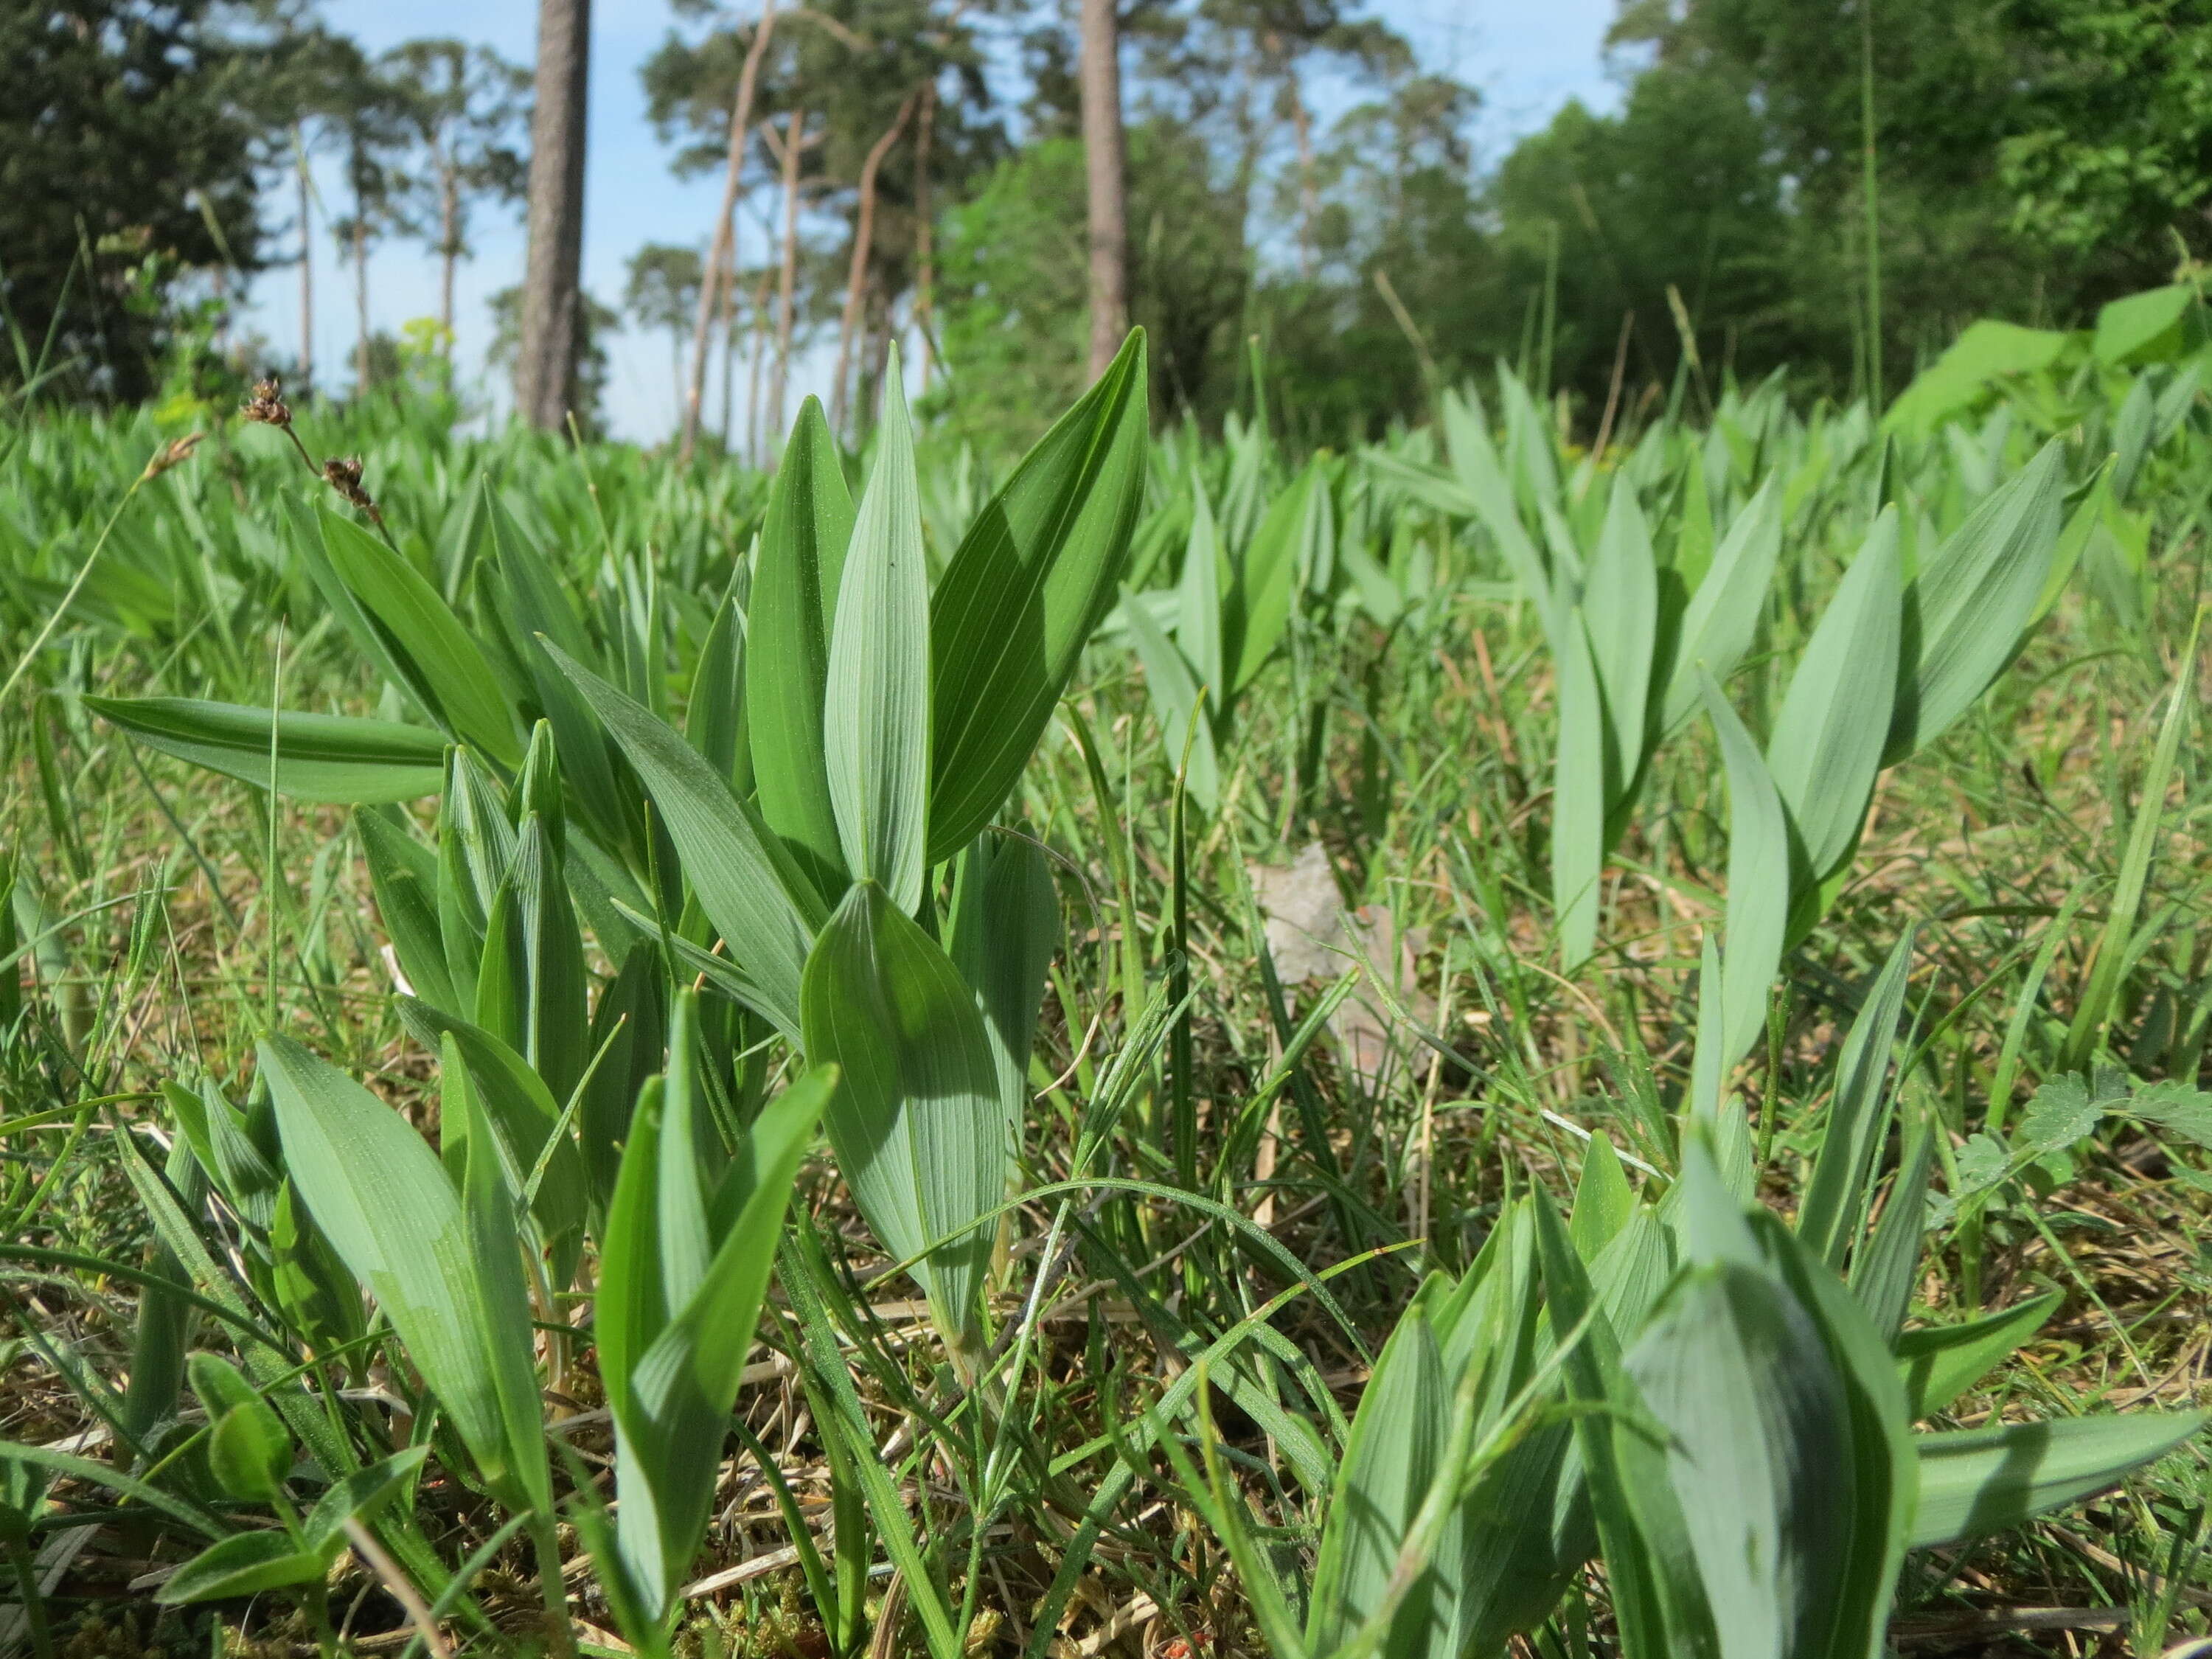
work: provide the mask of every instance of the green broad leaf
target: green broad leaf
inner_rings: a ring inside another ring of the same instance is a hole
[[[359,1282],[374,1296],[486,1480],[513,1508],[538,1507],[550,1501],[550,1477],[542,1437],[535,1430],[522,1444],[511,1438],[504,1401],[520,1387],[536,1394],[526,1304],[488,1327],[473,1236],[459,1194],[436,1155],[410,1127],[360,1085],[285,1036],[272,1033],[261,1039],[259,1051],[291,1176],[317,1224]]]
[[[740,795],[756,792],[748,736],[748,718],[744,698],[745,620],[732,596],[726,596],[717,609],[700,650],[685,706],[684,735],[714,768],[729,780]]]
[[[208,1455],[210,1470],[227,1492],[242,1500],[266,1503],[280,1494],[294,1462],[294,1444],[278,1414],[228,1360],[204,1351],[188,1357],[187,1366],[193,1389],[206,1410],[211,1425]]]
[[[1569,1223],[1571,1237],[1578,1254],[1586,1263],[1593,1262],[1626,1224],[1638,1208],[1638,1200],[1609,1137],[1601,1131],[1593,1134],[1586,1149]]]
[[[1475,1443],[1479,1449],[1504,1436],[1504,1448],[1480,1465],[1437,1551],[1434,1596],[1445,1653],[1496,1654],[1512,1635],[1535,1628],[1552,1614],[1568,1583],[1597,1547],[1589,1499],[1581,1478],[1571,1421],[1536,1421],[1558,1408],[1558,1389],[1539,1389],[1524,1401],[1540,1362],[1550,1361],[1551,1334],[1544,1319],[1533,1228],[1525,1199],[1510,1211],[1451,1297],[1433,1297],[1427,1304],[1452,1387],[1470,1389],[1476,1401]]]
[[[1686,1579],[1693,1570],[1688,1543],[1654,1448],[1644,1445],[1632,1423],[1640,1408],[1630,1395],[1617,1337],[1598,1303],[1589,1277],[1547,1194],[1538,1186],[1531,1206],[1548,1317],[1553,1331],[1583,1334],[1560,1362],[1565,1397],[1583,1408],[1574,1418],[1575,1445],[1596,1533],[1606,1560],[1621,1652],[1626,1659],[1707,1659],[1717,1651],[1706,1609]]]
[[[1701,1133],[1686,1143],[1683,1186],[1696,1188],[1684,1228],[1689,1258],[1624,1360],[1644,1407],[1665,1432],[1664,1476],[1676,1497],[1699,1583],[1723,1656],[1865,1655],[1876,1650],[1903,1550],[1914,1474],[1899,1388],[1886,1346],[1842,1285],[1771,1213],[1728,1197]]]
[[[1948,419],[1967,411],[1997,384],[2011,377],[2034,374],[2056,367],[2071,352],[2077,353],[2083,337],[2065,331],[2032,328],[1987,318],[1970,325],[1937,361],[1922,371],[1896,399],[1881,421],[1885,430],[1926,434]]]
[[[2080,1074],[2071,1073],[2050,1079],[2040,1085],[2023,1112],[2014,1140],[2013,1158],[2015,1164],[2069,1150],[2094,1133],[2109,1107],[2124,1103],[2124,1093],[2100,1086],[2094,1091]]]
[[[2183,1081],[2174,1080],[2151,1085],[2114,1109],[2136,1117],[2161,1134],[2186,1140],[2202,1147],[2212,1148],[2212,1093],[2199,1091]]]
[[[1371,447],[1361,452],[1362,461],[1376,478],[1409,500],[1450,518],[1470,518],[1476,513],[1474,497],[1453,473],[1441,467]]]
[[[1015,787],[1091,635],[1115,602],[1140,501],[1149,437],[1147,347],[1143,330],[1134,330],[1104,374],[1031,450],[966,533],[939,582],[930,609],[929,863],[948,860],[996,815]]]
[[[374,536],[352,521],[324,509],[318,512],[324,550],[331,571],[352,596],[407,681],[406,689],[458,738],[474,744],[500,763],[511,766],[521,757],[515,714],[479,646],[433,586]]]
[[[504,791],[470,750],[458,747],[451,751],[448,775],[438,820],[438,906],[449,972],[458,996],[465,994],[472,1011],[491,908],[513,866],[516,842]]]
[[[437,908],[437,860],[435,853],[385,814],[357,808],[352,817],[361,843],[377,909],[399,968],[411,990],[432,1004],[456,1012],[457,998],[449,973]]]
[[[1318,515],[1326,512],[1327,477],[1318,459],[1271,502],[1234,568],[1228,626],[1224,630],[1224,673],[1231,680],[1224,695],[1233,695],[1251,683],[1273,653],[1287,627],[1307,549],[1314,536]]]
[[[826,902],[835,897],[848,880],[825,766],[823,719],[832,630],[855,514],[836,446],[817,399],[809,397],[803,404],[781,461],[756,554],[744,668],[747,717],[761,817],[794,854]]]
[[[661,1172],[666,1078],[655,1075],[641,1087],[624,1143],[602,1238],[592,1326],[599,1370],[611,1413],[619,1423],[627,1408],[631,1375],[638,1358],[667,1323],[670,1314],[661,1234]]]
[[[1893,1343],[1904,1324],[1920,1273],[1922,1248],[1927,1221],[1929,1184],[1933,1167],[1933,1129],[1923,1117],[1910,1127],[1901,1164],[1880,1220],[1854,1255],[1849,1283],[1872,1326],[1886,1343]]]
[[[1705,682],[1705,704],[1717,732],[1727,774],[1730,804],[1725,947],[1721,975],[1722,1006],[1718,1062],[1722,1074],[1752,1048],[1765,1026],[1768,996],[1781,968],[1791,908],[1791,851],[1788,820],[1779,793],[1755,743],[1710,676]]]
[[[845,868],[855,879],[874,880],[908,915],[919,910],[930,864],[927,823],[930,793],[931,689],[929,591],[911,435],[894,346],[888,371],[872,471],[860,505],[839,589],[823,703],[824,763]]]
[[[1029,1067],[1040,1006],[1062,933],[1058,894],[1046,854],[1030,839],[985,834],[963,852],[957,866],[946,951],[975,994],[992,1048],[1011,1146],[1018,1157],[1024,1139],[1029,1103]]]
[[[2114,457],[2110,475],[2113,495],[2118,502],[2125,502],[2130,495],[2136,477],[2150,447],[2154,417],[2154,389],[2148,377],[2138,378],[2124,400],[2114,425],[2113,441]]]
[[[581,1077],[587,1060],[587,973],[580,932],[545,822],[533,812],[524,822],[507,881],[500,888],[490,908],[476,997],[477,1024],[520,1052],[556,1101],[565,1101]]]
[[[826,916],[811,883],[752,809],[672,726],[599,677],[556,650],[555,658],[606,726],[650,793],[701,907],[723,938],[733,968],[749,990],[748,1000],[786,1035],[795,1039],[799,1029],[799,980],[815,932]]]
[[[1913,935],[1909,927],[1863,1000],[1837,1061],[1834,1091],[1797,1218],[1797,1234],[1816,1257],[1840,1273],[1858,1238],[1875,1168],[1892,1122],[1894,1099],[1886,1085],[1912,961]]]
[[[1908,1395],[1911,1419],[1917,1422],[1941,1412],[2030,1339],[2042,1328],[2063,1299],[2058,1292],[2049,1292],[2014,1307],[1957,1325],[1924,1328],[1904,1331],[1894,1344],[1899,1371]]]
[[[300,1551],[284,1531],[270,1530],[241,1533],[218,1541],[182,1565],[160,1586],[155,1599],[165,1607],[255,1595],[271,1589],[314,1583],[323,1577],[330,1564],[322,1552]]]
[[[400,998],[398,1009],[403,1025],[425,1048],[441,1054],[441,1066],[457,1059],[466,1072],[463,1085],[471,1090],[477,1107],[495,1124],[521,1175],[546,1161],[532,1211],[546,1243],[574,1245],[585,1224],[588,1206],[586,1182],[578,1148],[565,1138],[548,1157],[545,1148],[562,1115],[562,1107],[527,1061],[501,1037],[468,1021],[445,1013],[418,999]],[[468,1114],[447,1114],[441,1123],[441,1154],[448,1170],[459,1178],[471,1119]],[[443,1076],[450,1086],[453,1073]]]
[[[156,1281],[138,1285],[137,1320],[128,1358],[129,1372],[119,1425],[123,1441],[143,1443],[174,1414],[186,1375],[187,1352],[201,1310],[183,1287],[189,1280],[190,1272],[167,1245],[157,1245],[147,1265]],[[203,1211],[210,1186],[206,1170],[189,1138],[180,1133],[173,1139],[163,1164],[163,1179],[176,1191],[179,1209],[194,1217]],[[8,1466],[0,1462],[0,1481],[8,1476]],[[0,1514],[5,1510],[5,1493],[0,1493]],[[0,978],[9,977],[9,969],[0,969]]]
[[[1897,512],[1885,508],[1824,612],[1794,672],[1766,750],[1770,773],[1799,838],[1810,881],[1817,886],[1845,861],[1856,846],[1877,775],[1895,695],[1903,617],[1900,543]]]
[[[1208,814],[1218,809],[1220,787],[1218,760],[1213,738],[1213,722],[1203,705],[1203,690],[1185,656],[1136,596],[1125,592],[1122,612],[1160,720],[1165,754],[1170,766],[1182,766],[1188,755],[1185,786],[1191,798]]]
[[[298,800],[317,804],[368,805],[407,800],[437,793],[443,781],[447,741],[440,733],[417,726],[372,719],[283,711],[175,697],[114,699],[86,696],[82,705],[149,747],[216,772],[264,787]]]
[[[1842,1609],[1833,1567],[1849,1550],[1854,1507],[1835,1481],[1854,1462],[1844,1387],[1814,1321],[1774,1279],[1752,1267],[1724,1264],[1690,1269],[1669,1291],[1625,1360],[1645,1407],[1668,1433],[1668,1469],[1685,1516],[1703,1587],[1726,1659],[1826,1653],[1823,1640]]]
[[[2192,283],[2176,283],[2125,296],[2102,306],[2096,319],[2092,349],[2099,362],[2116,366],[2163,361],[2178,353],[2184,333],[2183,325],[2198,294]]]
[[[1407,1535],[1437,1476],[1454,1395],[1428,1318],[1418,1297],[1383,1348],[1361,1398],[1332,1492],[1322,1529],[1308,1618],[1306,1641],[1316,1653],[1334,1654],[1383,1607]],[[1417,1654],[1431,1615],[1435,1590],[1432,1570],[1401,1601],[1381,1650],[1388,1654]]]
[[[209,1466],[218,1484],[231,1496],[242,1500],[267,1503],[280,1492],[292,1460],[292,1447],[280,1421],[264,1407],[258,1412],[241,1408],[225,1413],[211,1425],[208,1450]]]
[[[1633,1208],[1619,1232],[1587,1263],[1591,1288],[1611,1327],[1615,1330],[1638,1330],[1674,1276],[1676,1263],[1676,1241],[1655,1206],[1639,1203]]]
[[[365,1525],[370,1522],[419,1472],[429,1452],[428,1444],[407,1447],[346,1476],[328,1487],[303,1521],[301,1530],[313,1549],[333,1549],[342,1539],[346,1520]]]
[[[756,1120],[735,1162],[702,1151],[711,1140],[696,1099],[697,996],[689,991],[678,1000],[672,1024],[669,1075],[647,1085],[636,1115],[608,1218],[595,1319],[603,1378],[617,1436],[618,1542],[632,1584],[658,1615],[699,1547],[745,1352],[750,1344],[788,1194],[836,1073],[826,1067],[778,1096]],[[710,1183],[705,1171],[719,1161],[720,1179]]]
[[[1442,421],[1453,466],[1477,516],[1492,538],[1510,571],[1535,604],[1556,659],[1565,661],[1574,592],[1553,581],[1549,565],[1522,524],[1509,483],[1478,410],[1456,394],[1448,392],[1442,403]]]
[[[2166,808],[2169,782],[2197,702],[2197,662],[2204,614],[2201,608],[2192,623],[2175,683],[2145,773],[2087,986],[2081,994],[2058,1060],[2061,1070],[2086,1070],[2118,1000],[2133,953],[2130,946]]]
[[[872,882],[856,884],[818,938],[807,965],[801,1003],[805,1050],[811,1062],[837,1064],[845,1081],[823,1116],[831,1147],[860,1212],[895,1258],[913,1261],[941,1332],[971,1364],[981,1338],[982,1274],[993,1244],[990,1229],[973,1225],[1002,1201],[1011,1151],[995,1062],[973,994],[942,949]]]
[[[617,1534],[634,1583],[659,1597],[655,1613],[665,1611],[705,1536],[729,1423],[798,1170],[839,1079],[836,1066],[820,1066],[769,1103],[751,1127],[745,1153],[724,1178],[714,1198],[720,1242],[699,1267],[690,1290],[628,1370],[617,1421],[620,1516]],[[660,1179],[665,1191],[670,1178],[669,1135],[663,1137]]]
[[[614,978],[599,994],[587,1047],[599,1061],[585,1082],[576,1118],[579,1149],[596,1212],[603,1214],[615,1191],[623,1146],[629,1135],[632,1110],[647,1079],[659,1070],[665,1027],[663,970],[653,943],[642,940],[630,947]]]
[[[1646,721],[1659,617],[1657,570],[1648,526],[1628,480],[1616,476],[1608,507],[1588,567],[1581,605],[1594,666],[1603,696],[1609,738],[1607,791],[1608,816],[1639,775],[1646,747]]]
[[[1176,638],[1196,678],[1211,712],[1224,708],[1229,688],[1225,685],[1222,615],[1221,558],[1217,526],[1202,483],[1193,489],[1193,517],[1177,588]]]
[[[2063,440],[2053,439],[2023,470],[1987,497],[1955,533],[1923,562],[1907,599],[1907,640],[1883,763],[1891,764],[1933,742],[1978,700],[2016,654],[2033,617],[2057,545],[2063,484]]]
[[[1746,506],[1736,514],[1687,604],[1668,676],[1659,724],[1662,733],[1674,732],[1695,712],[1699,704],[1701,672],[1724,683],[1752,646],[1768,600],[1780,548],[1783,518],[1778,486],[1771,475]]]
[[[584,822],[611,847],[625,843],[635,817],[635,784],[623,774],[599,726],[573,684],[556,668],[540,641],[549,641],[579,660],[593,658],[592,644],[550,562],[516,524],[487,480],[482,498],[496,563],[479,569],[479,612],[505,634],[535,690],[537,702],[553,729],[565,781]]]
[[[1559,661],[1559,712],[1551,831],[1552,895],[1564,969],[1570,973],[1589,957],[1595,945],[1608,814],[1606,775],[1607,726],[1603,698],[1582,616],[1578,610],[1569,614],[1565,625],[1565,650]]]
[[[2157,1460],[2204,1428],[2209,1414],[2156,1413],[2087,1417],[1919,1436],[1913,1438],[1919,1469],[1919,1500],[1909,1538],[1915,1549],[2008,1530],[2038,1514],[2111,1489],[2131,1471]]]
[[[540,1381],[536,1368],[531,1303],[522,1261],[523,1251],[536,1247],[523,1226],[514,1196],[516,1171],[483,1109],[481,1091],[471,1086],[465,1063],[446,1075],[441,1109],[466,1121],[469,1130],[461,1173],[460,1198],[472,1270],[458,1285],[470,1298],[465,1306],[483,1354],[481,1363],[502,1424],[516,1486],[539,1515],[550,1514],[552,1500],[544,1434]],[[449,1036],[444,1054],[448,1062],[458,1055],[459,1044]],[[568,1274],[556,1267],[561,1283]]]

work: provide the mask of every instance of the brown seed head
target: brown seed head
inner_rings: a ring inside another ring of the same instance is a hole
[[[325,459],[322,475],[331,488],[355,507],[366,510],[373,509],[374,504],[362,485],[363,463],[359,458],[343,459],[335,457]]]
[[[380,509],[362,484],[363,463],[360,458],[333,458],[327,459],[323,466],[323,476],[326,483],[352,506],[368,514],[370,518],[380,525],[382,521]]]
[[[148,480],[155,477],[189,459],[204,434],[196,432],[171,441],[157,449],[145,467],[143,477]]]
[[[264,423],[283,428],[290,427],[292,416],[289,407],[283,401],[280,382],[273,376],[257,382],[253,388],[252,398],[241,409],[241,416],[249,422]]]

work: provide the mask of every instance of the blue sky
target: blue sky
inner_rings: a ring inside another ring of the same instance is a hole
[[[600,0],[594,9],[584,270],[586,288],[611,304],[619,300],[626,258],[645,241],[702,241],[719,196],[719,179],[677,180],[646,117],[637,68],[676,22],[665,0]],[[1615,9],[1612,0],[1373,0],[1369,9],[1408,37],[1426,68],[1453,74],[1481,89],[1486,104],[1476,131],[1486,157],[1543,123],[1569,98],[1609,108],[1619,96],[1601,61],[1601,38]],[[521,0],[325,0],[324,18],[374,52],[412,37],[454,34],[484,42],[520,64],[532,57],[536,4]],[[458,353],[465,376],[480,377],[490,331],[487,296],[518,279],[524,247],[518,218],[484,211],[472,230],[477,255],[460,269],[456,299]],[[613,342],[608,414],[618,435],[650,441],[668,432],[675,410],[668,338],[629,330]],[[395,331],[408,319],[436,313],[437,262],[421,244],[394,242],[371,255],[368,289],[372,326]],[[319,225],[316,246],[315,356],[326,378],[342,378],[353,337],[352,282]],[[270,270],[252,288],[245,325],[268,337],[288,357],[297,351],[301,327],[296,267]],[[819,350],[795,363],[793,397],[825,390],[830,364]],[[341,211],[337,176],[327,169],[319,182],[326,206]],[[741,214],[740,240],[759,233]]]

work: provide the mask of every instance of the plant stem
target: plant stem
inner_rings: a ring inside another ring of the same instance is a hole
[[[55,1650],[41,1592],[38,1583],[36,1561],[24,1538],[11,1534],[6,1540],[6,1553],[15,1571],[21,1595],[27,1630],[32,1647],[40,1659],[53,1659]]]
[[[533,1516],[530,1527],[547,1620],[547,1633],[554,1659],[576,1659],[577,1650],[565,1589],[556,1528],[550,1516]]]
[[[44,625],[21,656],[4,684],[0,684],[0,702],[3,702],[33,662],[77,598],[115,526],[148,476],[143,473],[131,484],[110,515],[91,551]]]

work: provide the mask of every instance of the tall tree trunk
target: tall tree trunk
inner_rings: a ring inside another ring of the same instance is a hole
[[[368,286],[365,207],[357,195],[352,232],[354,260],[356,270],[357,325],[356,398],[364,397],[368,391],[370,369],[370,335]]]
[[[1089,368],[1094,380],[1110,364],[1127,327],[1124,141],[1121,104],[1116,0],[1081,0],[1080,106],[1086,168],[1091,328]]]
[[[805,110],[794,107],[787,118],[781,148],[784,214],[780,268],[775,357],[771,379],[768,412],[769,438],[772,444],[781,440],[784,431],[784,407],[795,317],[799,179]]]
[[[922,84],[917,126],[914,196],[916,244],[916,284],[912,311],[919,337],[919,390],[926,395],[929,388],[933,352],[933,232],[929,184],[936,88],[933,77]]]
[[[902,131],[915,103],[915,95],[911,94],[901,104],[890,125],[882,133],[867,153],[859,178],[859,192],[845,301],[841,319],[838,352],[832,387],[830,424],[833,431],[844,431],[848,368],[855,331],[860,320],[864,283],[871,249],[878,173],[884,159]]]
[[[722,374],[720,431],[721,448],[726,458],[732,453],[734,370],[738,348],[735,334],[734,298],[737,277],[733,238],[721,279],[721,295],[717,331],[722,351]]]
[[[299,370],[300,389],[304,392],[312,388],[313,374],[313,292],[311,220],[311,181],[304,140],[301,129],[295,124],[295,135],[301,233],[302,240],[301,270],[301,353]]]
[[[754,296],[752,341],[749,374],[746,455],[749,461],[757,467],[761,464],[760,418],[762,372],[768,337],[768,304],[775,269],[763,261],[760,280]]]
[[[574,404],[582,321],[580,280],[591,0],[540,0],[527,210],[528,240],[516,389],[518,414],[537,427],[558,431]]]
[[[450,360],[453,348],[454,292],[457,261],[459,251],[459,198],[457,172],[451,165],[441,163],[441,260],[440,317],[442,348]]]
[[[1310,282],[1315,277],[1317,259],[1316,233],[1318,206],[1315,159],[1311,137],[1311,118],[1293,70],[1286,78],[1299,178],[1299,218],[1297,239],[1301,276]]]
[[[694,451],[699,426],[711,327],[722,262],[733,248],[735,212],[759,68],[773,31],[777,0],[763,0],[762,15],[743,62],[730,123],[722,200],[706,266],[708,275],[699,299],[694,332],[690,379],[683,410],[679,459],[687,460]]]

